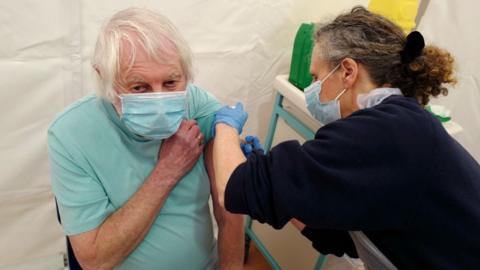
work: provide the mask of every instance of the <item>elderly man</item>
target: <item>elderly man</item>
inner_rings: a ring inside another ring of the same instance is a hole
[[[94,55],[93,64],[98,76],[98,94],[85,97],[70,106],[55,119],[48,132],[48,143],[52,174],[52,187],[57,200],[63,227],[71,242],[77,258],[84,269],[215,269],[241,269],[243,258],[243,217],[230,214],[219,206],[215,190],[211,190],[206,168],[210,163],[204,161],[202,153],[211,136],[212,117],[221,106],[210,94],[189,83],[192,78],[190,49],[173,25],[164,17],[147,9],[130,8],[116,13],[100,32]],[[208,202],[211,192],[213,196],[215,217],[219,226],[218,249],[214,238]]]

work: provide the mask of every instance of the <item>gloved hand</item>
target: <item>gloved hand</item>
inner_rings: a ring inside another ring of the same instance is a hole
[[[223,123],[228,125],[236,129],[240,135],[244,125],[248,117],[248,112],[244,111],[242,103],[238,102],[235,106],[231,107],[232,106],[224,106],[215,114],[212,126],[212,137],[215,136],[215,126],[219,123]]]
[[[254,151],[261,151],[262,155],[263,154],[265,153],[264,149],[259,140],[258,137],[249,135],[245,137],[245,143],[241,143],[240,147],[245,157],[247,157]]]

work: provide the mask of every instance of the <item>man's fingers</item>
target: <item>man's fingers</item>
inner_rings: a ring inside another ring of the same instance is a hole
[[[179,130],[183,131],[187,131],[191,129],[191,128],[197,124],[198,123],[194,120],[183,120],[179,128]]]
[[[189,122],[189,129],[191,129],[195,127],[198,127],[197,121],[195,120],[188,120]]]
[[[199,133],[201,133],[201,131],[199,127],[197,126],[199,125],[193,125],[193,127],[192,125],[188,131],[188,136],[190,137],[194,137],[198,136]]]
[[[196,138],[196,142],[197,141],[199,145],[203,144],[204,136],[202,133],[199,133]]]

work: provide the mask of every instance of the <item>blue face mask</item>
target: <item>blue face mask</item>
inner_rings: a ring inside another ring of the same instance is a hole
[[[334,100],[322,103],[320,100],[320,95],[322,88],[322,83],[329,77],[338,69],[340,65],[337,65],[334,69],[321,80],[316,81],[306,88],[304,89],[304,93],[308,109],[312,116],[316,119],[322,124],[325,125],[341,118],[340,109],[340,104],[338,100],[343,94],[347,89],[344,89]]]
[[[180,91],[178,92],[159,92],[136,94],[123,94],[119,96],[122,106],[122,114],[121,119],[128,129],[134,133],[149,139],[159,140],[168,138],[178,130],[182,120],[187,117],[187,91]]]

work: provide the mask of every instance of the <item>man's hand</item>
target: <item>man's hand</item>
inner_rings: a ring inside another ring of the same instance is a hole
[[[177,182],[189,171],[193,168],[204,149],[204,136],[201,132],[195,120],[184,120],[181,124],[177,132],[169,138],[164,141],[159,151],[159,157],[157,167],[167,179],[172,181]]]

